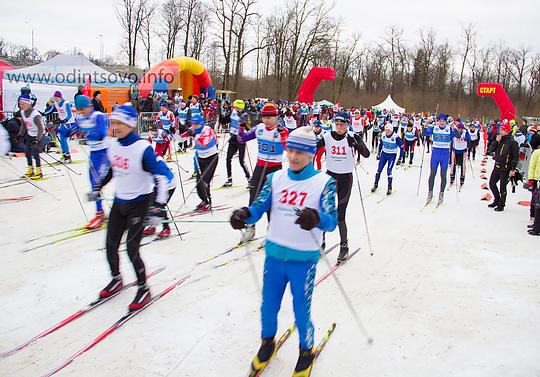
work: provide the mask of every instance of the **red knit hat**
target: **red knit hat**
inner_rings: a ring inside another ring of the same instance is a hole
[[[506,120],[501,123],[500,128],[501,131],[505,131],[506,133],[510,133],[511,131],[511,126]]]
[[[278,115],[278,111],[275,105],[271,103],[266,103],[262,109],[261,112],[261,116],[276,116]]]

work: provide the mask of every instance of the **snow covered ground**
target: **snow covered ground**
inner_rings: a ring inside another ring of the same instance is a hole
[[[528,208],[517,205],[518,200],[529,200],[529,193],[521,189],[508,197],[506,211],[497,214],[482,200],[479,157],[474,164],[476,179],[470,173],[459,197],[453,187],[446,195],[446,202],[434,214],[431,207],[421,211],[427,192],[427,169],[423,171],[420,196],[415,196],[420,168],[394,171],[394,193],[380,204],[387,187],[384,173],[378,193],[368,197],[377,163],[373,155],[358,171],[375,255],[370,257],[356,182],[348,211],[350,246],[363,249],[337,273],[375,342],[367,346],[331,277],[315,288],[312,310],[317,342],[333,321],[338,326],[313,371],[313,376],[505,376],[540,376],[540,273],[539,239],[527,235]],[[196,268],[196,263],[228,248],[241,236],[226,223],[179,223],[180,230],[189,232],[182,240],[175,238],[141,248],[148,272],[164,265],[167,269],[149,280],[153,293],[158,293],[177,278],[191,272],[192,278],[139,315],[60,372],[58,376],[180,376],[201,377],[244,376],[259,345],[259,314],[260,296],[251,277],[246,257],[217,269],[212,267],[245,254],[243,249]],[[0,353],[8,350],[91,302],[110,277],[104,253],[105,230],[23,254],[28,239],[82,225],[85,221],[66,172],[62,167],[64,175],[38,182],[62,200],[58,201],[26,184],[0,189],[0,198],[33,194],[33,200],[0,204],[0,247],[4,264],[0,278]],[[124,314],[136,291],[131,289],[101,307],[12,356],[0,361],[0,376],[38,376],[48,372],[103,331]],[[297,333],[293,334],[263,375],[270,376],[291,376],[298,353]],[[213,191],[214,204],[247,205],[248,196],[238,162],[232,161],[236,188]],[[81,198],[89,189],[85,164],[72,164],[80,176],[70,173]],[[278,332],[285,330],[293,320],[290,294],[284,296]],[[213,188],[225,182],[225,157],[222,153]],[[124,281],[132,281],[135,276],[124,252],[122,258]],[[228,220],[229,210],[193,218],[197,220]],[[25,169],[24,158],[7,161],[21,175]],[[174,211],[183,203],[179,188],[169,204]],[[260,280],[264,255],[258,252],[253,258]],[[179,156],[181,166],[192,170],[192,154]],[[0,180],[16,177],[1,165]],[[188,199],[188,210],[200,202],[194,193]],[[77,144],[74,160],[88,159]],[[83,202],[86,214],[93,217],[93,204]],[[320,277],[329,269],[322,260],[317,273]],[[338,242],[338,231],[328,236],[328,244]],[[256,145],[250,144],[251,163],[255,163]],[[265,235],[265,219],[257,228],[258,235]],[[186,197],[195,185],[191,182],[184,184]],[[415,164],[420,166],[421,154],[417,150]],[[57,173],[45,166],[45,175]],[[338,254],[335,250],[330,256],[333,262]],[[112,196],[113,182],[106,191]]]

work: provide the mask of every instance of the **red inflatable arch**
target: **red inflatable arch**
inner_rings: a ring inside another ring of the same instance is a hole
[[[316,67],[312,68],[300,87],[297,95],[298,101],[305,103],[312,103],[313,101],[314,94],[317,88],[322,80],[334,80],[335,76],[335,70],[331,68]]]
[[[510,120],[514,119],[515,115],[515,108],[512,102],[505,91],[501,84],[497,83],[479,83],[477,89],[477,96],[491,96],[501,112],[500,119],[505,119]]]

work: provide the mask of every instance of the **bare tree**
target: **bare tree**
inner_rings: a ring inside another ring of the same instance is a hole
[[[247,28],[251,26],[251,22],[258,17],[258,13],[253,9],[256,2],[256,0],[239,0],[239,7],[235,25],[232,30],[235,38],[236,51],[235,52],[235,71],[233,89],[236,91],[238,87],[238,83],[241,75],[243,64],[243,60],[252,52],[264,47],[262,46],[257,46],[250,48],[246,51],[245,37],[247,34]]]
[[[116,7],[116,15],[125,33],[125,51],[128,56],[128,65],[136,65],[136,51],[138,38],[143,23],[147,14],[146,9],[148,1],[146,0],[118,0]]]
[[[460,52],[461,54],[461,65],[458,83],[457,84],[457,99],[459,103],[461,97],[463,88],[463,83],[465,68],[469,54],[474,47],[476,42],[476,32],[472,23],[464,27],[463,27],[463,39],[461,43],[462,44]]]
[[[165,46],[166,58],[168,59],[174,57],[177,37],[183,25],[182,12],[182,4],[181,0],[166,0],[161,6],[160,12],[161,30],[158,34]]]
[[[240,6],[240,0],[213,0],[213,7],[217,20],[219,31],[217,36],[223,53],[224,63],[222,83],[222,89],[229,87],[231,70],[231,59],[233,54],[234,36],[233,31],[236,23],[236,19]]]
[[[526,47],[522,47],[510,54],[510,73],[513,79],[515,80],[517,88],[517,98],[521,99],[523,91],[523,84],[527,68],[528,68],[527,56],[529,51]]]
[[[151,53],[152,37],[154,33],[153,25],[156,8],[155,4],[149,4],[146,10],[146,16],[143,21],[141,27],[141,31],[140,35],[141,41],[145,49],[146,53],[146,59],[147,67],[150,68],[151,64],[151,59],[150,61]]]
[[[194,7],[193,14],[193,18],[189,29],[192,37],[189,41],[189,47],[185,56],[190,56],[200,60],[208,36],[207,32],[210,21],[210,11],[205,3],[200,2]]]

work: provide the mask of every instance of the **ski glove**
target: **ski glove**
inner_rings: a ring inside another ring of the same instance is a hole
[[[298,218],[295,223],[300,225],[303,230],[310,230],[320,223],[320,217],[318,212],[316,209],[307,207],[303,209],[296,211]]]
[[[162,222],[166,217],[166,212],[165,205],[155,205],[149,208],[148,214],[145,220],[145,225],[151,226],[155,226],[161,224]]]
[[[246,227],[246,220],[252,215],[247,207],[243,207],[234,211],[233,212],[230,218],[230,223],[233,229],[238,229],[236,230],[242,229]]]
[[[101,199],[101,192],[96,190],[97,191],[92,191],[87,193],[87,199],[89,202],[93,202],[97,201]]]

